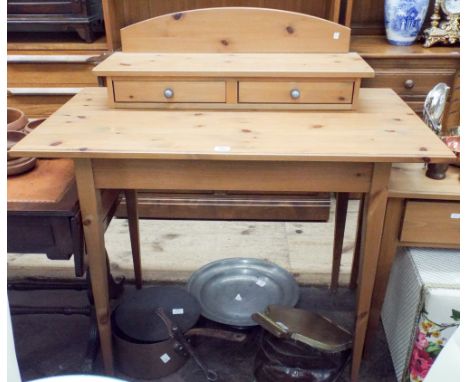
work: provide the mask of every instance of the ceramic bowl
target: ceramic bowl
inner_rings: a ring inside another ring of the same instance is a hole
[[[8,107],[7,110],[7,130],[10,131],[19,131],[23,129],[26,125],[28,123],[28,119],[22,111],[18,109]]]
[[[8,131],[7,134],[7,157],[8,161],[10,161],[15,159],[17,158],[10,157],[9,152],[10,149],[17,143],[27,135],[24,132],[20,131]]]
[[[28,122],[24,129],[24,132],[28,134],[31,132],[38,126],[43,122],[45,121],[44,117],[43,119],[38,119],[31,121]]]
[[[27,172],[33,169],[36,165],[37,159],[35,158],[15,158],[12,160],[8,161],[7,166],[7,174],[8,176],[17,175]]]

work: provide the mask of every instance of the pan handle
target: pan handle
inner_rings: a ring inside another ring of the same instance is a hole
[[[193,328],[185,333],[185,336],[201,336],[220,339],[233,342],[244,342],[246,339],[246,334],[242,333],[229,331],[210,328]]]
[[[205,375],[206,379],[209,381],[215,381],[219,378],[216,372],[212,370],[207,368],[198,357],[183,335],[179,330],[179,329],[168,317],[165,312],[163,308],[158,308],[157,312],[158,316],[162,319],[167,328],[170,333],[170,337],[178,341],[183,347],[190,355]]]
[[[172,323],[172,322],[167,316],[163,308],[158,308],[156,313],[161,319],[166,327],[167,330],[170,338],[174,338],[177,331],[178,331],[178,327]]]
[[[270,318],[270,317],[263,313],[259,312],[252,314],[251,318],[265,329],[276,337],[281,338],[289,338],[290,334],[287,327],[283,324],[276,322]]]

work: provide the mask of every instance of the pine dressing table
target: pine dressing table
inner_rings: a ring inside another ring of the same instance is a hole
[[[423,162],[444,162],[454,157],[451,151],[432,133],[412,110],[391,89],[361,89],[355,100],[355,110],[338,111],[334,110],[296,111],[272,110],[203,110],[178,110],[122,109],[109,107],[107,91],[102,88],[85,88],[11,150],[10,155],[73,159],[83,222],[104,365],[108,373],[113,373],[112,343],[103,228],[102,224],[100,190],[105,189],[127,190],[126,197],[135,203],[137,190],[167,191],[206,190],[260,192],[356,192],[365,194],[357,300],[351,381],[358,381],[375,277],[388,193],[387,189],[392,163]],[[240,34],[213,39],[204,29],[200,31],[201,41],[198,46],[191,40],[187,44],[195,49],[241,50],[252,45],[251,36],[258,34],[250,20],[244,20],[244,25],[232,22],[232,15],[226,15],[224,21],[217,18],[215,23]],[[267,38],[265,52],[284,47],[286,39],[295,38],[310,42],[301,32],[305,16],[276,10],[287,24],[272,24],[281,30],[269,43]],[[178,14],[161,17],[169,31],[173,22],[186,21],[189,25],[191,17]],[[138,236],[138,217],[135,208],[128,220]],[[156,45],[159,38],[173,44],[175,39],[167,33],[151,40]],[[139,259],[134,258],[138,270]],[[318,39],[313,44],[324,43]]]

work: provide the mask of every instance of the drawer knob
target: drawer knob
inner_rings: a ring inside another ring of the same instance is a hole
[[[297,99],[299,98],[301,94],[299,89],[292,89],[290,93],[291,98],[293,99]]]
[[[167,98],[172,98],[174,95],[174,91],[170,88],[166,88],[164,91],[164,96]]]
[[[413,80],[409,79],[404,82],[404,84],[405,88],[409,90],[413,88],[414,88],[415,84],[415,82]]]

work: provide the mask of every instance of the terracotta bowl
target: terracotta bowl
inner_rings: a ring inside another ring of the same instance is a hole
[[[7,174],[8,176],[17,175],[27,172],[33,169],[36,165],[37,159],[35,158],[15,158],[12,160],[8,161],[7,166]]]
[[[7,157],[8,161],[14,160],[18,158],[16,158],[10,157],[9,152],[10,149],[17,143],[27,135],[24,132],[20,131],[8,131],[7,134]]]
[[[25,127],[28,122],[28,119],[22,111],[18,109],[9,107],[8,109],[7,107],[7,130],[10,131],[17,131],[21,130]]]
[[[38,119],[31,121],[28,122],[24,129],[24,132],[28,134],[31,132],[38,126],[43,122],[45,121],[44,117],[43,119]]]

